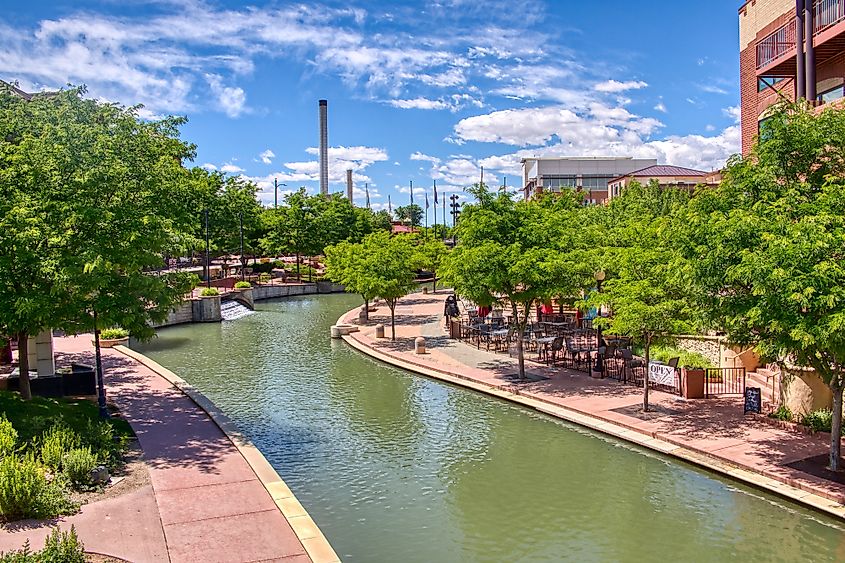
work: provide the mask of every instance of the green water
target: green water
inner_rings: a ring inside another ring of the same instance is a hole
[[[135,347],[182,376],[220,406],[249,436],[281,474],[344,560],[397,562],[502,561],[845,561],[845,528],[836,521],[661,456],[485,396],[429,380],[380,364],[329,338],[329,328],[341,313],[359,304],[354,296],[332,295],[260,303],[254,315],[231,322],[162,329],[156,341]]]

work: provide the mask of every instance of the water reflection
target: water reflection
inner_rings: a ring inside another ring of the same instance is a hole
[[[240,426],[284,477],[345,561],[647,561],[670,560],[721,561],[725,559],[843,561],[842,529],[836,522],[761,494],[721,481],[703,472],[502,402],[390,368],[328,339],[329,326],[345,311],[359,304],[355,296],[302,297],[259,304],[257,314],[229,323],[178,327],[162,330],[158,341],[137,347],[202,390]]]

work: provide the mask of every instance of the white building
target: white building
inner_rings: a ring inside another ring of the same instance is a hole
[[[522,159],[523,177],[523,190],[526,200],[546,192],[558,192],[567,189],[583,192],[585,203],[602,203],[608,199],[608,183],[612,180],[631,173],[657,164],[656,159],[635,159],[631,157],[536,157]]]

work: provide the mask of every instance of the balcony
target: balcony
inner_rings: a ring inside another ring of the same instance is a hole
[[[795,70],[796,38],[796,19],[794,15],[788,22],[757,43],[756,56],[758,74],[766,74],[774,76],[787,76],[794,75]],[[845,0],[817,0],[814,5],[814,44],[816,48],[817,65],[845,48],[845,41],[841,41],[828,45],[823,45],[828,41],[841,35],[842,29],[832,29],[839,24],[845,22]]]

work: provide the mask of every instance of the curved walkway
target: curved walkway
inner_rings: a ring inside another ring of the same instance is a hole
[[[743,415],[741,397],[686,401],[676,396],[656,391],[649,392],[654,413],[638,413],[642,400],[642,390],[607,379],[596,380],[581,372],[526,361],[529,382],[516,381],[516,361],[506,354],[489,352],[447,338],[443,325],[443,294],[415,294],[402,300],[396,308],[396,341],[390,341],[390,312],[385,306],[370,314],[370,322],[359,331],[343,337],[346,342],[364,353],[402,368],[499,397],[712,470],[840,518],[845,518],[845,486],[790,468],[787,464],[828,452],[828,440],[822,436],[810,436],[774,426],[759,415]],[[414,354],[414,339],[420,336],[426,337],[427,354]],[[357,308],[344,315],[339,322],[356,324],[358,312]],[[387,339],[375,339],[375,323],[384,323]]]
[[[237,434],[229,421],[205,398],[173,374],[144,357],[127,349],[103,350],[103,361],[109,395],[135,431],[149,468],[151,484],[134,493],[84,506],[80,514],[59,521],[62,529],[74,524],[87,550],[139,563],[147,561],[245,562],[266,561],[302,562],[313,561],[339,561],[335,553],[297,500],[257,449]],[[93,363],[90,335],[73,338],[56,338],[54,347],[65,359]],[[27,537],[34,548],[40,547],[48,530],[43,527],[0,533],[0,550],[20,547]]]

